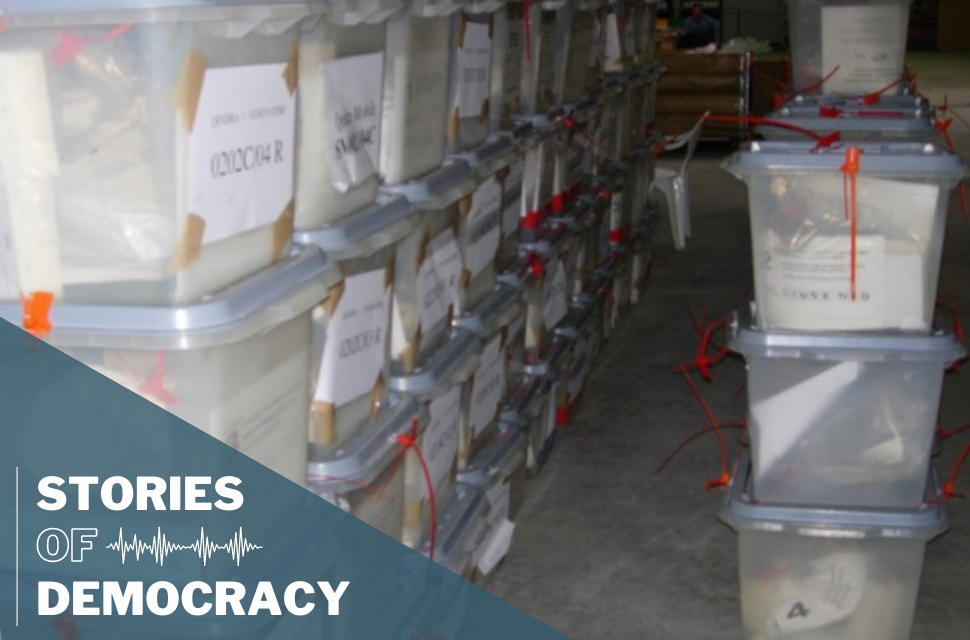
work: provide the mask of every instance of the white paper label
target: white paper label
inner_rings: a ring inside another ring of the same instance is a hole
[[[787,636],[826,627],[846,619],[857,610],[865,593],[868,578],[865,556],[859,553],[851,554],[835,554],[813,564],[811,572],[798,578],[788,589],[798,591],[799,595],[783,603],[775,609],[770,625],[774,637]]]
[[[473,277],[482,272],[495,258],[501,239],[501,216],[502,190],[501,183],[493,176],[485,181],[472,195],[472,208],[468,215],[465,243],[464,262],[465,269],[469,271]]]
[[[189,135],[189,184],[188,211],[205,220],[203,243],[208,244],[275,222],[293,199],[294,181],[295,92],[291,94],[286,83],[284,63],[206,70],[192,131]]]
[[[339,407],[371,391],[384,367],[388,355],[387,350],[388,329],[390,321],[391,289],[385,286],[385,271],[381,269],[345,278],[342,295],[333,317],[329,319],[326,338],[314,400],[330,403]]]
[[[881,236],[861,236],[857,238],[856,263],[856,300],[851,300],[851,253],[849,237],[843,236],[814,238],[792,253],[777,236],[769,233],[768,248],[762,266],[768,294],[765,316],[775,326],[822,330],[849,330],[882,327],[883,313],[885,261],[885,239]]]
[[[503,341],[501,335],[492,340],[483,350],[480,360],[480,366],[473,379],[471,393],[470,420],[474,437],[478,437],[491,423],[498,414],[503,397],[506,382],[505,375],[505,367],[506,363],[502,347]]]
[[[433,486],[437,488],[451,470],[458,454],[460,425],[461,387],[456,384],[444,395],[431,401],[429,408],[429,423],[422,438],[421,450],[426,462]],[[428,499],[427,483],[422,481],[422,497]]]
[[[511,521],[506,520],[494,529],[484,543],[483,550],[477,564],[480,571],[488,576],[494,569],[507,555],[511,547],[515,526]]]
[[[425,329],[435,327],[446,319],[450,308],[458,297],[460,278],[463,267],[459,248],[451,229],[447,229],[428,244],[427,256],[418,273],[417,292],[421,307],[420,314],[420,326]]]
[[[384,53],[379,52],[334,60],[322,65],[325,101],[324,110],[324,125],[327,129],[326,138],[329,142],[327,150],[332,183],[338,191],[345,192],[361,184],[378,173],[381,132]]]
[[[476,117],[480,115],[489,96],[492,42],[489,25],[475,22],[465,21],[463,45],[457,49],[453,72],[455,76],[453,81],[454,91],[452,98],[452,110],[457,108],[461,117]]]
[[[511,486],[508,482],[500,481],[495,486],[486,492],[486,499],[489,505],[489,524],[494,528],[499,526],[503,522],[509,519],[511,499]]]
[[[564,264],[557,259],[547,274],[544,289],[544,301],[543,314],[546,329],[553,329],[566,315],[568,311],[568,290],[567,276]]]
[[[756,443],[760,469],[769,474],[775,472],[774,467],[787,459],[792,451],[827,412],[831,411],[859,378],[863,369],[862,363],[847,361],[835,365],[814,376],[800,382],[779,393],[752,404],[750,410],[753,422],[763,425],[785,425],[784,429],[769,429],[767,435]]]
[[[838,71],[824,83],[823,90],[827,93],[861,94],[880,90],[900,79],[903,75],[909,8],[907,2],[896,5],[846,6],[822,6],[822,56],[820,76],[825,77],[838,67]]]

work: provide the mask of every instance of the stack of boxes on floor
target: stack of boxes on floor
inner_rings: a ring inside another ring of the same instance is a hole
[[[660,67],[653,62],[655,2],[460,2],[453,0],[365,0],[353,3],[266,1],[259,3],[163,0],[156,11],[126,0],[78,5],[17,0],[6,3],[0,43],[0,240],[0,316],[16,324],[51,296],[49,343],[407,545],[431,555],[432,502],[438,508],[435,559],[466,576],[484,581],[506,553],[525,476],[537,473],[576,407],[602,342],[642,293],[650,260],[653,104]]]
[[[965,353],[950,329],[933,316],[950,193],[966,172],[960,157],[932,144],[931,106],[901,88],[907,2],[790,1],[795,81],[818,88],[786,105],[777,116],[823,135],[840,132],[840,140],[794,140],[784,131],[763,129],[767,141],[748,143],[725,166],[749,186],[756,303],[738,315],[731,346],[748,360],[750,451],[740,461],[721,517],[738,531],[742,611],[746,638],[902,640],[910,636],[926,543],[947,529],[947,522],[931,460],[944,372]]]

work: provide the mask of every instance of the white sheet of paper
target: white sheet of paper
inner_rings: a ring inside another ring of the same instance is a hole
[[[422,437],[421,450],[428,467],[433,486],[437,487],[450,471],[456,459],[459,446],[461,387],[456,385],[443,395],[431,401],[429,407],[429,423]],[[427,483],[422,481],[422,497],[428,498]]]
[[[515,528],[515,524],[506,519],[498,528],[494,529],[484,543],[484,550],[478,561],[478,567],[481,572],[488,575],[507,555],[511,547]]]
[[[324,125],[327,131],[326,138],[329,142],[327,149],[332,183],[339,192],[346,192],[376,175],[378,171],[381,134],[384,53],[378,52],[338,59],[323,64],[321,68],[326,99],[324,106]]]
[[[909,7],[908,3],[822,7],[822,64],[820,75],[825,78],[838,66],[838,70],[824,85],[824,92],[829,93],[862,94],[883,89],[902,77],[905,54]]]
[[[388,356],[387,345],[391,303],[391,289],[385,286],[385,269],[379,269],[345,278],[342,296],[333,317],[329,321],[315,395],[316,400],[331,403],[339,407],[371,391],[375,384]]]
[[[452,111],[457,107],[462,118],[479,116],[490,93],[490,78],[492,42],[489,25],[475,22],[466,21],[465,25],[463,46],[458,48],[453,72],[455,76],[453,84]]]
[[[494,260],[500,244],[502,216],[500,209],[502,197],[501,183],[493,176],[482,183],[472,196],[472,208],[468,215],[464,257],[465,268],[475,277],[480,273]]]
[[[470,420],[475,438],[481,434],[491,423],[498,413],[504,392],[505,384],[505,369],[506,363],[502,348],[503,340],[501,334],[491,340],[482,351],[479,368],[473,377],[471,393]]]
[[[188,211],[205,219],[203,244],[213,243],[275,222],[292,200],[294,192],[296,94],[289,91],[285,78],[285,63],[212,69],[206,71],[193,131],[189,135],[189,192]]]
[[[783,603],[776,608],[769,626],[780,637],[823,628],[846,619],[857,610],[866,590],[868,576],[865,556],[860,553],[842,553],[830,556],[813,564],[811,572],[794,585],[800,593],[795,597]]]
[[[550,266],[550,270],[546,275],[547,280],[544,285],[544,320],[546,328],[553,329],[568,314],[568,296],[569,290],[565,266],[561,261],[557,260]]]
[[[750,408],[752,419],[763,427],[764,435],[757,444],[759,467],[769,473],[774,471],[773,467],[791,451],[806,435],[811,427],[816,424],[832,407],[834,403],[860,377],[864,364],[857,362],[848,361],[837,364],[814,376],[776,395],[752,404]]]
[[[417,290],[420,309],[420,326],[424,328],[433,327],[445,319],[450,308],[457,298],[461,274],[463,268],[462,259],[453,231],[449,228],[437,236],[429,243],[425,260],[419,269]]]

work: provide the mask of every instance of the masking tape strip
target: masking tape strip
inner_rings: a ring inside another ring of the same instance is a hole
[[[188,133],[193,131],[207,67],[207,60],[202,54],[195,51],[190,51],[185,58],[173,98],[173,107],[182,114],[182,120]]]

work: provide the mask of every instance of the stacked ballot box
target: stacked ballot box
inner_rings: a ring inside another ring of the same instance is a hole
[[[182,418],[377,529],[479,583],[492,576],[509,549],[519,506],[577,409],[601,346],[633,304],[644,298],[651,257],[654,88],[663,68],[653,60],[656,1],[479,2],[452,0],[363,0],[352,2],[162,0],[154,9],[130,0],[64,4],[17,0],[6,3],[0,40],[0,104],[5,115],[0,144],[0,317],[17,324],[51,300],[44,339],[136,394]]]
[[[950,194],[967,173],[961,157],[933,143],[937,130],[933,106],[902,82],[908,2],[891,0],[789,1],[796,94],[771,117],[783,126],[761,126],[763,140],[745,144],[724,166],[748,186],[755,301],[737,313],[730,347],[747,360],[749,448],[740,461],[721,518],[738,531],[742,614],[746,637],[806,640],[810,638],[895,640],[910,637],[925,545],[948,527],[931,461],[945,371],[966,353],[952,329],[934,315]]]

